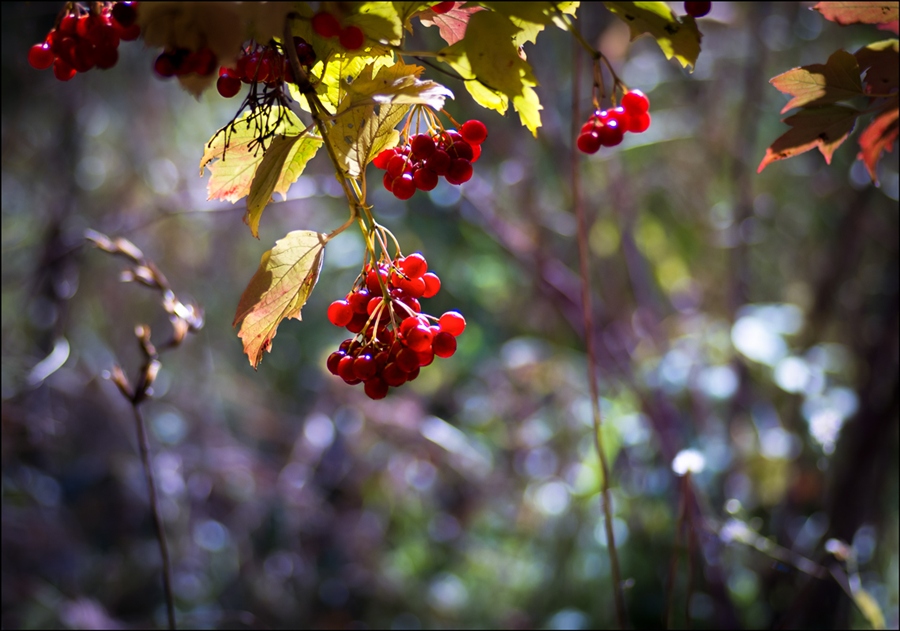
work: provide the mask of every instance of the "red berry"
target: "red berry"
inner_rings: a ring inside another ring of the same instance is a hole
[[[59,32],[65,35],[74,35],[76,34],[79,21],[79,17],[74,14],[67,14],[61,19],[58,29]],[[80,19],[87,19],[86,15]]]
[[[61,81],[68,81],[76,75],[77,71],[62,59],[56,59],[53,63],[53,71],[56,78]]]
[[[318,35],[325,38],[330,38],[338,36],[341,32],[341,27],[339,22],[335,16],[325,11],[320,11],[314,15],[311,21],[311,25],[314,32]]]
[[[646,113],[649,109],[649,99],[639,90],[633,90],[624,95],[621,102],[622,106],[629,115],[634,116],[638,114]]]
[[[438,276],[432,272],[428,272],[422,276],[426,287],[422,297],[427,298],[431,298],[439,292],[441,286],[441,282]]]
[[[451,163],[451,158],[444,150],[438,149],[430,156],[425,161],[425,166],[429,168],[439,175],[445,175]]]
[[[626,111],[624,107],[620,106],[613,109],[608,112],[608,120],[614,120],[621,129],[627,131],[630,124],[630,114]]]
[[[421,159],[426,159],[435,151],[436,147],[434,140],[426,134],[420,134],[413,137],[410,143],[411,149],[416,158]]]
[[[389,161],[391,160],[394,155],[393,149],[388,149],[381,152],[373,159],[372,163],[376,168],[384,170],[387,169]]]
[[[339,360],[337,368],[338,374],[346,383],[358,383],[359,381],[355,374],[354,367],[355,358],[350,355],[346,355]]]
[[[469,161],[461,158],[457,158],[452,161],[445,177],[448,182],[455,185],[459,185],[468,181],[472,177],[473,169]]]
[[[393,182],[395,178],[390,175],[390,173],[386,172],[383,177],[383,185],[389,192],[393,192]]]
[[[367,354],[362,354],[354,360],[353,367],[354,373],[358,379],[365,381],[371,378],[376,374],[377,366],[371,355]]]
[[[475,120],[470,120],[461,125],[460,132],[465,141],[473,145],[481,145],[487,137],[488,133],[486,126],[481,121]]]
[[[408,200],[413,196],[416,190],[416,186],[412,174],[408,173],[404,173],[403,175],[395,179],[392,185],[392,192],[399,200]]]
[[[470,144],[464,141],[453,142],[447,150],[448,155],[455,159],[459,158],[471,162],[474,155],[474,153]]]
[[[452,10],[455,6],[455,2],[440,2],[431,7],[432,11],[437,14],[443,14],[448,12]]]
[[[343,327],[350,323],[354,315],[354,311],[350,304],[347,300],[336,300],[328,308],[327,313],[327,317],[332,324],[339,327]]]
[[[117,63],[119,55],[116,47],[99,47],[95,49],[96,54],[95,57],[96,67],[103,70],[111,68]]]
[[[168,53],[164,52],[158,56],[154,64],[154,70],[160,77],[167,78],[174,76],[176,71],[172,58]]]
[[[430,348],[433,338],[433,334],[429,327],[422,324],[419,324],[408,331],[405,340],[408,347],[417,352],[423,352]]]
[[[433,353],[439,357],[446,358],[452,356],[455,352],[457,348],[457,342],[455,337],[446,331],[441,331],[434,336],[432,345]]]
[[[232,98],[240,92],[242,84],[241,80],[236,77],[228,75],[223,75],[218,78],[216,86],[219,94],[225,98]]]
[[[400,278],[397,286],[408,296],[415,298],[419,298],[424,294],[425,288],[425,281],[421,278],[409,278],[411,279]]]
[[[414,253],[409,255],[399,262],[398,266],[405,274],[411,278],[420,278],[427,272],[427,262],[423,255],[419,253]]]
[[[403,371],[395,362],[389,362],[385,367],[382,373],[382,378],[389,386],[398,387],[407,381],[407,372]]]
[[[357,26],[351,25],[341,30],[339,37],[339,42],[342,47],[349,51],[353,51],[362,48],[365,38],[363,31]]]
[[[684,2],[684,7],[687,14],[697,18],[707,15],[711,9],[711,2]]]
[[[466,326],[465,318],[458,311],[450,311],[443,314],[439,320],[439,325],[442,331],[449,333],[454,336],[462,334]]]
[[[398,177],[406,171],[409,163],[405,156],[396,153],[387,163],[387,172],[394,178]]]
[[[338,376],[338,365],[341,359],[345,356],[344,352],[339,350],[334,352],[330,354],[326,362],[326,365],[329,371],[334,375]]]
[[[368,320],[368,314],[364,312],[365,313],[354,313],[353,317],[350,322],[346,326],[347,330],[352,333],[358,333],[363,330]]]
[[[116,2],[112,9],[111,15],[114,20],[123,27],[130,27],[135,23],[137,16],[137,12],[134,3],[130,2]]]
[[[433,350],[430,345],[426,350],[420,351],[416,354],[418,355],[419,366],[422,367],[430,365],[434,360],[435,354]]]
[[[365,382],[364,391],[369,398],[375,400],[383,399],[388,394],[389,387],[385,380],[381,378],[374,378]]]
[[[424,191],[431,191],[438,185],[439,177],[431,168],[416,169],[413,177],[417,188]]]
[[[580,134],[577,139],[577,145],[579,150],[587,154],[593,154],[597,152],[601,145],[601,140],[597,131],[590,131],[592,132]]]
[[[615,146],[621,143],[623,139],[625,130],[619,126],[617,122],[613,120],[609,120],[598,132],[599,139],[602,145],[609,147]]]
[[[41,70],[49,68],[53,64],[55,57],[47,42],[33,45],[29,51],[28,56],[28,61],[31,66],[36,69]]]
[[[380,296],[375,296],[369,299],[366,309],[367,315],[371,316],[383,303],[383,298]]]
[[[398,353],[395,360],[397,367],[405,373],[410,373],[420,367],[419,358],[417,352],[410,348],[402,348]]]
[[[481,145],[472,145],[473,156],[470,162],[473,163],[477,162],[482,152]]]
[[[633,116],[630,120],[628,131],[635,133],[641,133],[645,131],[649,128],[651,122],[651,118],[650,114],[645,112],[645,113]]]

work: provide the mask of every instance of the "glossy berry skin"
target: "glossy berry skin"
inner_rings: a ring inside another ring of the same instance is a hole
[[[454,8],[456,2],[440,2],[430,8],[435,14],[444,14],[448,12]]]
[[[684,4],[685,12],[693,17],[697,18],[705,16],[710,12],[712,2],[685,2]]]
[[[337,18],[333,15],[324,11],[320,11],[314,15],[311,21],[311,25],[314,32],[318,35],[325,38],[330,38],[338,36],[341,32],[341,26]]]
[[[350,323],[354,315],[354,311],[349,302],[345,300],[334,301],[328,308],[327,315],[330,322],[334,325],[339,327],[343,327]]]
[[[349,51],[353,51],[362,48],[365,41],[365,37],[363,32],[358,26],[352,25],[341,30],[339,37],[339,42],[342,47]]]
[[[111,14],[113,19],[124,28],[130,27],[135,23],[137,16],[136,8],[132,2],[116,2],[112,9]]]
[[[442,358],[446,358],[452,356],[455,352],[457,348],[457,342],[455,337],[451,334],[445,331],[441,331],[434,336],[432,345],[432,349],[435,355]]]
[[[578,137],[577,142],[578,149],[582,152],[588,154],[593,154],[597,152],[601,146],[601,141],[599,135],[596,131],[591,131],[589,132],[580,134]]]
[[[625,94],[622,99],[622,106],[631,116],[648,112],[649,108],[649,99],[639,90],[634,90]]]
[[[488,133],[486,126],[481,121],[475,120],[470,120],[461,125],[460,132],[464,140],[470,144],[475,145],[481,145],[487,137]]]
[[[465,318],[458,311],[450,311],[443,314],[439,320],[439,325],[441,330],[450,334],[455,337],[461,335],[465,329],[466,325]]]
[[[217,90],[222,97],[227,98],[231,98],[237,95],[241,91],[242,83],[239,78],[226,75],[219,77],[217,81]]]
[[[73,67],[66,63],[63,59],[57,58],[53,63],[53,71],[56,78],[61,81],[69,81],[76,75],[77,71]]]
[[[627,131],[634,133],[642,133],[649,128],[651,121],[651,117],[649,113],[644,113],[631,117]]]
[[[29,63],[34,69],[43,70],[48,68],[53,64],[55,57],[47,42],[33,45],[29,51],[28,58]]]

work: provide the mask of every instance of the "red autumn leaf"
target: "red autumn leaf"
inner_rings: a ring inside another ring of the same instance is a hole
[[[817,147],[825,158],[826,163],[830,164],[833,153],[843,142],[852,130],[856,119],[861,113],[854,109],[842,106],[832,105],[824,107],[805,109],[783,121],[793,128],[776,140],[768,149],[758,168],[758,173],[772,162],[796,156]]]
[[[888,94],[898,88],[898,75],[900,75],[900,47],[897,39],[890,39],[867,45],[856,52],[855,56],[859,64],[860,71],[865,73],[866,94]]]
[[[900,17],[900,2],[868,2],[864,1],[848,2],[839,2],[830,1],[817,3],[813,8],[828,20],[844,25],[859,23],[866,24],[886,24],[897,21]]]
[[[900,130],[898,123],[898,117],[900,117],[900,107],[899,109],[896,99],[891,107],[875,118],[859,137],[860,151],[857,158],[863,161],[873,181],[877,183],[876,167],[879,160],[884,151],[891,152],[895,141],[898,137]]]
[[[846,51],[838,50],[830,56],[825,64],[814,64],[793,69],[771,79],[770,83],[779,90],[794,97],[784,106],[781,113],[797,107],[812,105],[826,105],[864,95],[860,77],[860,71],[856,58]]]
[[[465,2],[456,2],[456,6],[448,12],[443,14],[437,14],[430,9],[419,14],[421,22],[425,27],[438,25],[440,35],[450,46],[463,39],[471,15],[484,9],[478,6],[462,7]]]

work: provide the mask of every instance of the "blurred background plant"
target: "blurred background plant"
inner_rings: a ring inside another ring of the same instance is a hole
[[[439,628],[444,627],[605,628],[615,621],[586,378],[570,186],[573,49],[570,36],[551,28],[528,56],[540,82],[544,125],[536,142],[513,117],[503,118],[472,105],[462,86],[442,76],[458,98],[447,106],[456,119],[482,118],[492,134],[474,178],[460,189],[446,184],[404,203],[379,189],[374,211],[410,251],[421,249],[444,280],[433,313],[458,307],[470,322],[456,356],[428,368],[417,381],[376,403],[327,373],[324,359],[344,336],[324,318],[326,306],[344,293],[357,274],[363,243],[350,231],[329,245],[323,274],[300,322],[286,322],[258,374],[250,368],[230,324],[235,305],[263,250],[290,229],[329,230],[345,220],[346,204],[326,160],[314,161],[283,202],[268,207],[259,242],[246,236],[242,206],[205,202],[205,181],[195,175],[204,142],[234,114],[234,105],[210,92],[198,101],[151,73],[155,51],[123,43],[119,65],[62,83],[27,66],[27,48],[43,38],[60,6],[52,3],[2,4],[2,627],[108,628],[165,624],[159,561],[129,406],[102,373],[119,362],[132,374],[143,358],[132,336],[135,322],[169,326],[148,292],[117,282],[118,265],[83,244],[87,227],[130,239],[160,266],[177,292],[203,306],[207,326],[164,360],[145,413],[172,558],[179,625],[189,627]],[[828,167],[815,151],[754,173],[768,141],[784,131],[777,114],[786,100],[766,80],[793,66],[824,61],[837,47],[852,51],[872,41],[872,27],[836,27],[801,3],[716,3],[703,23],[703,51],[692,76],[665,60],[650,38],[629,45],[627,27],[597,4],[581,7],[579,25],[629,85],[651,96],[654,123],[648,132],[580,162],[590,223],[604,436],[613,466],[615,528],[633,626],[799,626],[898,625],[898,173],[896,152],[881,160],[877,189],[847,143]]]

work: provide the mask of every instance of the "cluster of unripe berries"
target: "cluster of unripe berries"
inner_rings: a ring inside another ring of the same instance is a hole
[[[412,197],[416,190],[430,191],[436,187],[441,175],[451,184],[459,185],[469,180],[473,173],[472,163],[476,162],[481,154],[481,145],[487,137],[487,127],[479,120],[470,120],[463,124],[458,131],[454,129],[444,130],[434,134],[419,134],[409,137],[405,144],[381,152],[372,162],[375,166],[386,171],[383,177],[384,187],[400,200],[406,200]]]
[[[327,360],[328,370],[352,386],[363,382],[365,393],[372,399],[384,399],[390,387],[398,387],[418,377],[420,368],[431,364],[435,357],[447,358],[455,353],[457,346],[456,337],[464,331],[466,324],[464,317],[457,311],[446,312],[438,318],[422,313],[419,299],[433,297],[440,290],[440,280],[436,274],[427,271],[427,262],[421,254],[416,253],[374,266],[367,265],[360,283],[342,300],[335,301],[329,306],[327,314],[331,323],[359,335],[343,341]]]
[[[341,46],[348,51],[354,51],[359,49],[363,46],[365,39],[364,33],[359,27],[354,25],[342,26],[337,17],[330,13],[325,11],[321,11],[312,16],[311,25],[314,32],[321,37],[326,38],[330,38],[337,37]]]
[[[285,81],[295,83],[293,72],[287,55],[277,49],[267,46],[256,46],[249,49],[243,49],[235,64],[235,68],[220,67],[217,83],[217,90],[222,97],[229,98],[235,96],[240,91],[242,83],[259,83],[270,87],[278,85]],[[300,64],[308,67],[315,63],[316,55],[312,47],[302,38],[294,36],[293,41]]]
[[[707,15],[711,9],[711,2],[684,2],[684,7],[687,14],[697,18]]]
[[[610,110],[596,110],[582,127],[577,140],[577,145],[580,151],[589,154],[596,153],[601,146],[613,147],[621,143],[626,132],[641,133],[649,128],[651,120],[649,113],[649,99],[639,90],[632,90],[623,96],[621,105]]]
[[[132,41],[140,36],[140,28],[136,23],[136,1],[96,4],[94,10],[86,11],[73,2],[69,11],[59,21],[58,25],[49,32],[44,42],[33,45],[28,54],[29,64],[36,69],[41,70],[53,67],[54,76],[61,81],[69,81],[79,72],[86,72],[93,68],[109,69],[118,62],[118,47],[121,40]]]

